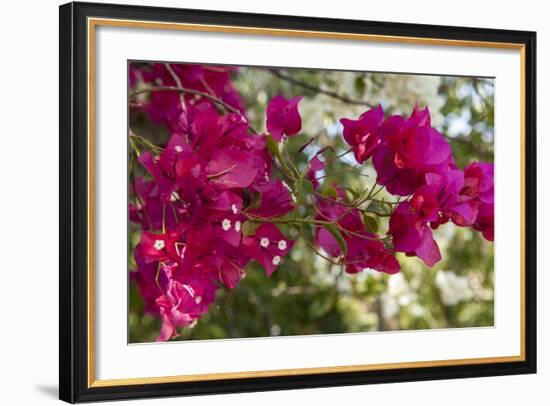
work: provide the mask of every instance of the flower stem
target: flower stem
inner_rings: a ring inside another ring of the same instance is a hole
[[[134,139],[138,141],[143,145],[147,147],[156,153],[161,152],[164,150],[162,147],[157,146],[145,138],[136,134],[132,131],[130,129],[129,137]]]
[[[164,86],[148,87],[137,90],[129,94],[130,99],[131,98],[141,94],[153,92],[166,91],[170,91],[179,92],[183,94],[187,93],[197,95],[202,97],[222,107],[227,111],[238,115],[246,122],[250,130],[255,134],[260,134],[248,121],[242,114],[239,110],[220,99],[207,93],[193,89],[187,88],[179,85],[177,86]]]
[[[340,261],[336,261],[320,252],[305,234],[305,233],[302,228],[303,227],[298,227],[298,232],[299,230],[300,235],[306,244],[319,256],[330,263],[334,265],[341,265]]]

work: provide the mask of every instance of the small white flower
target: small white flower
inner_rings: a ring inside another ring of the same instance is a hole
[[[165,243],[164,240],[156,240],[153,245],[156,250],[160,250],[164,248],[165,247]]]
[[[265,248],[267,248],[269,246],[270,242],[268,238],[264,237],[260,239],[260,245]]]
[[[276,256],[273,257],[272,262],[273,265],[276,266],[280,263],[281,259],[281,257],[276,255]]]
[[[269,182],[270,180],[270,178],[267,172],[265,172],[264,175],[265,180]]]
[[[222,223],[222,227],[224,231],[228,231],[231,227],[231,221],[228,219],[224,219]]]
[[[278,242],[278,246],[279,250],[283,251],[286,250],[287,246],[287,242],[285,240],[281,240]]]
[[[174,148],[177,153],[179,153],[183,151],[183,147],[179,145],[176,145]]]
[[[196,296],[195,299],[196,304],[200,304],[202,301],[202,297],[200,296]]]
[[[231,212],[232,210],[233,214],[237,214],[238,213],[238,209],[236,205],[234,204],[231,205]]]
[[[176,192],[178,191],[174,191],[174,193],[173,191],[170,197],[170,201],[173,202],[174,202],[180,199],[180,197],[178,193]]]
[[[235,230],[238,232],[240,232],[241,228],[241,223],[240,221],[236,221],[234,225]]]

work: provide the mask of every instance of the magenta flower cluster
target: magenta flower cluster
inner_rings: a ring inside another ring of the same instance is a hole
[[[469,226],[480,231],[487,240],[494,241],[494,168],[492,163],[473,162],[461,171],[454,162],[450,144],[431,124],[428,108],[420,111],[416,105],[408,119],[398,114],[385,118],[380,106],[362,114],[358,120],[342,119],[345,140],[352,148],[358,162],[363,162],[372,157],[372,162],[377,173],[377,183],[384,186],[389,193],[404,198],[397,206],[390,217],[389,230],[394,251],[421,258],[427,265],[432,266],[441,259],[439,248],[433,237],[432,230],[449,221],[461,227]]]
[[[266,125],[269,135],[259,134],[250,126],[239,94],[231,83],[230,74],[236,68],[158,63],[142,68],[131,67],[130,84],[138,90],[137,83],[151,87],[146,101],[133,105],[156,123],[162,123],[172,134],[163,148],[144,141],[145,150],[138,150],[137,159],[144,171],[144,176],[132,175],[129,219],[141,228],[141,236],[133,254],[138,269],[130,274],[146,304],[146,311],[159,316],[163,324],[157,340],[164,341],[177,337],[179,328],[194,325],[216,299],[216,291],[223,287],[233,289],[246,275],[246,267],[252,261],[259,263],[269,277],[277,268],[294,245],[294,241],[282,233],[277,224],[292,215],[288,223],[296,221],[296,182],[308,178],[313,187],[309,200],[315,211],[303,221],[314,226],[314,245],[324,251],[328,259],[344,265],[347,273],[356,273],[368,268],[391,274],[401,269],[395,252],[417,256],[431,267],[442,258],[431,231],[449,220],[461,227],[469,226],[482,232],[486,239],[493,241],[493,164],[474,162],[462,170],[456,167],[449,142],[430,124],[429,111],[415,108],[409,118],[396,115],[385,118],[381,106],[367,111],[356,120],[342,118],[343,136],[359,164],[371,159],[377,174],[377,184],[400,199],[391,213],[388,234],[382,237],[367,227],[360,207],[350,200],[341,185],[330,185],[333,193],[324,195],[317,173],[327,168],[322,149],[310,161],[309,170],[303,175],[285,173],[286,162],[268,146],[268,135],[277,148],[302,130],[302,122],[298,107],[301,96],[288,99],[278,95],[269,102],[266,113]],[[293,189],[283,179],[283,175],[290,179]]]
[[[245,275],[245,267],[253,259],[260,263],[270,276],[293,246],[293,241],[285,237],[274,224],[264,223],[250,235],[244,236],[242,227],[246,219],[244,212],[250,195],[257,193],[260,197],[260,204],[248,212],[255,217],[267,219],[284,215],[294,209],[292,197],[281,181],[272,178],[272,159],[266,147],[266,135],[250,134],[247,120],[242,113],[220,114],[211,101],[186,96],[182,101],[177,91],[156,92],[143,108],[153,120],[163,121],[172,132],[170,139],[158,154],[148,151],[139,154],[139,161],[147,172],[147,178],[135,177],[135,190],[136,202],[130,205],[130,219],[142,227],[141,239],[133,254],[139,270],[131,273],[146,304],[146,310],[159,315],[163,322],[158,341],[165,341],[177,336],[177,328],[191,325],[208,310],[219,287],[234,288]],[[174,70],[180,81],[197,90],[207,89],[218,98],[239,107],[240,101],[237,94],[231,94],[229,78],[221,69],[184,66]],[[154,65],[153,71],[137,72],[153,82],[174,84],[163,65]],[[188,83],[190,74],[198,85]]]

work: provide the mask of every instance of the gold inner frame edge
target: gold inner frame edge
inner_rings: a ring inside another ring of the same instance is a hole
[[[220,25],[177,23],[101,18],[87,18],[87,35],[88,127],[88,263],[87,275],[88,297],[88,388],[149,384],[153,384],[267,377],[272,377],[384,370],[403,368],[416,368],[519,362],[526,360],[525,337],[525,156],[525,139],[526,135],[525,120],[525,44],[514,43],[443,39],[334,32],[282,29]],[[153,377],[95,380],[95,373],[94,308],[95,304],[94,253],[94,202],[95,180],[95,152],[94,148],[95,124],[95,29],[98,26],[125,27],[202,32],[234,33],[236,34],[367,41],[439,46],[452,46],[520,50],[520,81],[521,85],[520,121],[521,209],[521,231],[520,308],[520,333],[521,349],[519,355],[511,356],[389,363],[286,369],[198,374]]]

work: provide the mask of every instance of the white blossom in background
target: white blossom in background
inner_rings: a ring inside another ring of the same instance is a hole
[[[332,269],[332,273],[330,271],[331,268],[329,263],[318,255],[315,255],[312,259],[314,264],[313,266],[314,272],[311,276],[311,279],[314,284],[318,286],[333,286],[336,284],[338,273],[338,269]]]
[[[439,271],[436,276],[436,285],[440,292],[440,297],[445,305],[455,305],[463,301],[471,300],[474,296],[474,292],[471,288],[467,277],[457,275],[451,271]]]
[[[397,298],[399,305],[404,306],[408,305],[413,302],[417,300],[417,294],[411,287],[403,275],[403,273],[399,273],[391,276],[388,280],[388,288],[387,293],[392,296]]]
[[[409,308],[410,313],[415,317],[420,317],[424,315],[424,308],[418,303],[413,303]]]
[[[400,307],[398,302],[396,298],[387,293],[383,293],[380,298],[382,306],[382,314],[385,319],[389,319],[395,316],[399,313]]]
[[[468,276],[469,280],[470,287],[471,287],[474,293],[476,298],[484,301],[488,301],[493,300],[494,296],[493,289],[483,286],[483,274],[478,271],[470,272]]]
[[[439,94],[439,86],[441,82],[441,78],[437,76],[405,75],[399,75],[386,75],[386,79],[383,87],[378,95],[378,98],[384,100],[396,110],[406,115],[410,113],[411,106],[417,101],[421,107],[428,105],[430,110],[432,125],[439,126],[443,123],[444,119],[439,111],[444,104],[444,100]]]
[[[309,134],[314,135],[322,133],[328,133],[332,136],[338,135],[342,130],[338,120],[343,117],[356,118],[369,108],[366,106],[361,106],[346,104],[324,94],[319,93],[313,98],[307,97],[301,100],[299,108],[303,121],[302,128],[307,128]],[[333,128],[337,126],[339,132],[327,131]]]
[[[388,287],[386,292],[381,295],[383,317],[387,319],[397,315],[401,307],[408,306],[416,302],[417,300],[417,295],[401,272],[388,278]]]

